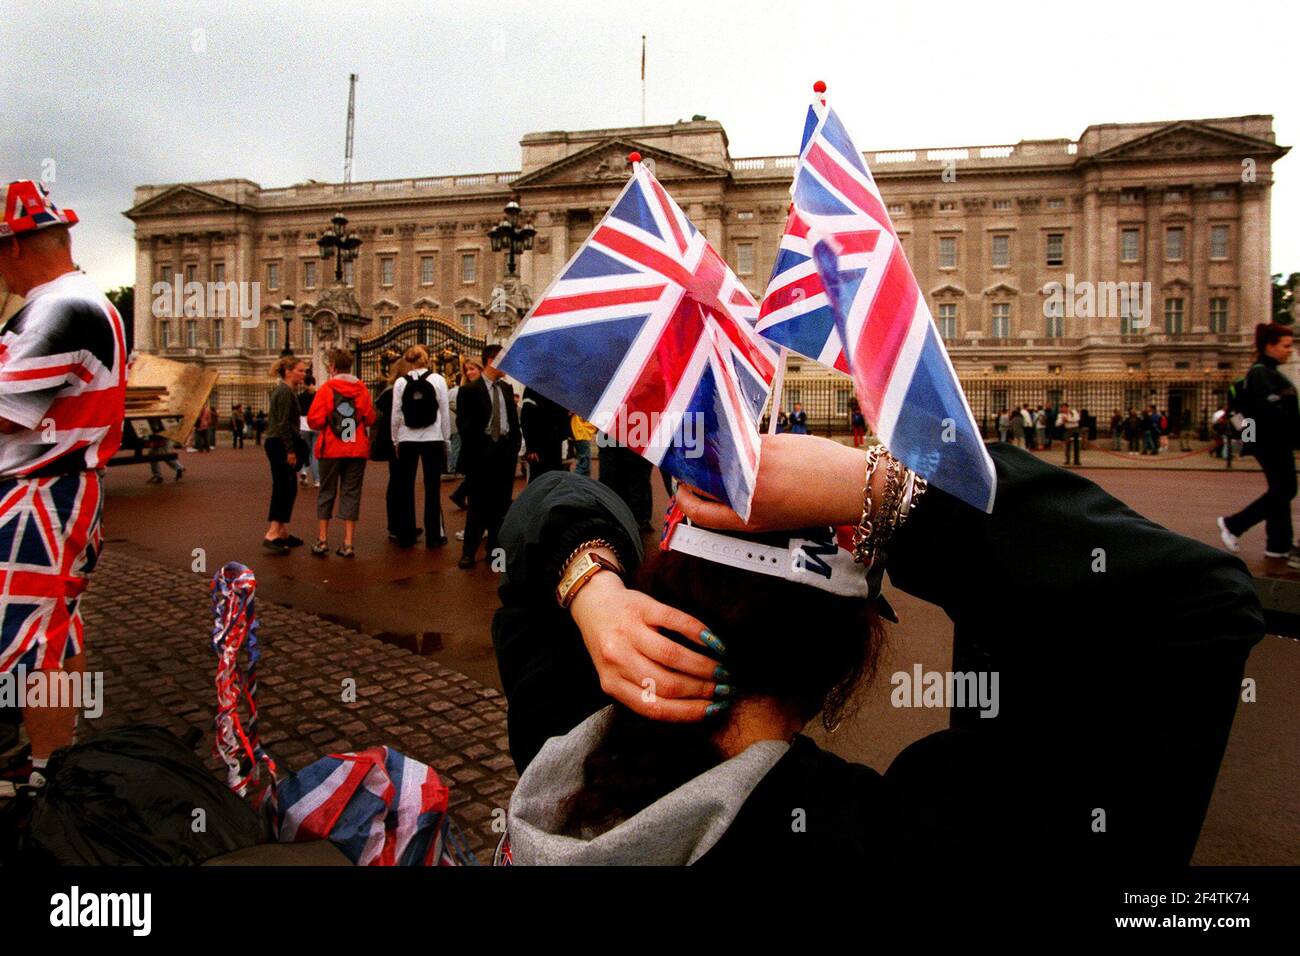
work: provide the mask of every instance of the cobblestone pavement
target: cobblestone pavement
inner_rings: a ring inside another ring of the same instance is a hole
[[[386,744],[433,767],[451,789],[450,806],[480,862],[488,863],[497,837],[491,830],[493,809],[506,806],[517,777],[507,750],[505,696],[431,660],[323,619],[259,599],[259,712],[264,746],[278,763],[294,771],[327,754]],[[82,721],[82,737],[130,723],[155,722],[181,735],[190,727],[202,727],[208,766],[224,779],[224,767],[212,752],[215,660],[210,645],[212,619],[207,574],[183,572],[109,548],[82,603],[88,638],[88,669],[104,673],[104,709],[99,719]],[[356,680],[356,702],[343,703],[343,680]]]

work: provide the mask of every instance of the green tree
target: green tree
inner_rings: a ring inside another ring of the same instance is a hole
[[[1300,272],[1292,272],[1283,283],[1281,273],[1272,275],[1272,313],[1274,321],[1290,326],[1296,319],[1295,308],[1300,291]]]

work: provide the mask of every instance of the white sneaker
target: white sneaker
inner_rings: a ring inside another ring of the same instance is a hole
[[[1275,552],[1265,549],[1264,553],[1265,557],[1275,559],[1286,558],[1289,556],[1289,552]]]
[[[464,531],[462,530],[456,532],[454,536],[456,540],[460,541],[464,541]]]
[[[1226,548],[1233,553],[1238,553],[1240,550],[1239,538],[1231,533],[1227,528],[1223,517],[1217,517],[1217,524],[1220,530],[1222,540]]]

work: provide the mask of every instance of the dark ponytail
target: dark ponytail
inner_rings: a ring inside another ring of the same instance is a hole
[[[1274,345],[1284,337],[1293,337],[1295,333],[1293,327],[1275,322],[1260,323],[1255,326],[1255,338],[1257,351],[1260,355],[1264,354],[1266,346]]]

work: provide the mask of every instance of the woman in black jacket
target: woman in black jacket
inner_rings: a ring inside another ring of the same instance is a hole
[[[1277,323],[1269,323],[1256,326],[1257,360],[1246,375],[1243,413],[1248,421],[1242,433],[1243,453],[1257,458],[1268,482],[1266,492],[1237,513],[1217,519],[1224,545],[1234,552],[1240,551],[1239,537],[1260,521],[1265,521],[1266,533],[1265,556],[1269,558],[1290,558],[1289,562],[1300,568],[1300,554],[1293,549],[1291,502],[1297,493],[1294,451],[1300,441],[1300,409],[1295,386],[1278,368],[1290,359],[1293,343],[1293,329]]]
[[[1194,849],[1230,729],[1246,656],[1264,632],[1257,596],[1241,561],[1175,534],[1141,517],[1089,481],[1006,445],[994,445],[998,505],[989,516],[932,487],[888,544],[887,565],[893,586],[941,606],[955,623],[953,671],[999,676],[996,712],[953,709],[951,728],[911,744],[883,774],[827,753],[797,732],[812,708],[839,707],[858,674],[868,671],[877,646],[875,616],[863,600],[855,610],[794,582],[726,568],[673,552],[642,565],[637,529],[622,501],[594,482],[566,473],[546,475],[517,498],[501,531],[508,563],[492,634],[507,698],[510,748],[522,776],[512,801],[505,852],[516,862],[689,862],[762,865],[825,864],[847,858],[979,865],[980,859],[1067,864],[1128,861],[1186,864]],[[862,508],[863,453],[810,436],[765,436],[749,530],[858,523]],[[1003,580],[1025,582],[1059,606],[1105,609],[1104,623],[1073,613],[1051,623],[1002,612],[987,599]],[[575,555],[599,539],[624,572],[596,572],[563,611],[555,590]],[[678,503],[701,526],[742,528],[735,513],[683,490]],[[1154,606],[1147,596],[1167,589],[1181,596],[1174,605]]]

